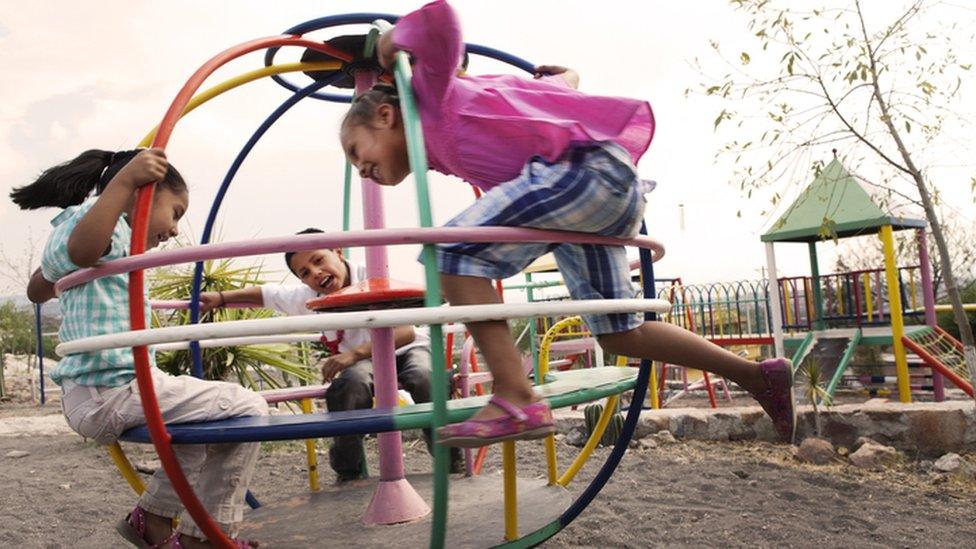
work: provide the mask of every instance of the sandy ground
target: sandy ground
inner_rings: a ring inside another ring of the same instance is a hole
[[[712,443],[690,442],[629,450],[609,484],[580,518],[544,545],[548,547],[802,547],[832,545],[860,547],[971,546],[976,530],[976,483],[929,472],[930,465],[908,459],[882,472],[861,471],[840,462],[820,467],[796,462],[787,446],[758,443]],[[72,433],[62,421],[55,393],[42,409],[23,400],[0,403],[0,547],[58,548],[63,547],[103,548],[125,546],[114,530],[114,523],[130,509],[136,499],[112,465],[104,450]],[[305,491],[304,446],[299,443],[264,444],[252,490],[265,504],[273,503]],[[523,477],[541,477],[544,472],[544,454],[540,443],[519,445],[519,472]],[[419,439],[404,442],[407,473],[430,471],[430,461]],[[157,466],[150,447],[127,444],[126,449],[135,465],[149,470]],[[571,487],[578,491],[590,480],[610,450],[599,449]],[[318,442],[324,484],[335,480],[325,458],[328,442]],[[497,477],[501,462],[498,450],[491,451],[483,474]],[[565,466],[579,450],[559,440],[559,462]],[[328,540],[328,518],[323,517],[321,546],[349,545],[348,541]],[[375,440],[368,440],[371,471],[377,471]],[[691,398],[681,405],[698,405],[705,399]],[[24,457],[7,457],[11,452],[28,452]]]
[[[863,472],[842,464],[812,466],[795,463],[787,447],[758,443],[712,444],[693,442],[629,450],[610,483],[578,520],[545,545],[551,547],[811,546],[824,544],[863,547],[970,546],[976,530],[976,513],[972,506],[976,485],[924,472],[921,464],[909,460],[883,472]],[[103,449],[70,434],[0,436],[0,547],[122,547],[112,525],[132,507],[134,497],[115,471]],[[292,443],[265,445],[252,489],[267,504],[304,490],[302,445]],[[542,475],[544,459],[540,444],[520,444],[519,467],[523,476]],[[419,441],[406,442],[407,472],[429,471],[429,460]],[[130,446],[126,448],[135,463],[153,468],[153,454],[148,447]],[[601,448],[576,481],[588,482],[609,451]],[[499,452],[492,451],[483,474],[497,475]],[[578,450],[560,441],[559,452],[562,464],[572,458]],[[19,458],[3,457],[16,449],[30,454]],[[371,468],[375,472],[375,443],[370,441]],[[55,424],[58,418],[51,409],[44,421]],[[331,471],[324,467],[323,482],[333,481]],[[12,416],[5,414],[0,423],[6,423]]]

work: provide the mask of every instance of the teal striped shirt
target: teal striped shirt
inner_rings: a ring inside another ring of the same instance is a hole
[[[128,289],[128,274],[121,274],[103,277],[64,291],[59,298],[63,316],[58,338],[63,342],[99,335],[128,331],[130,327]],[[122,386],[134,379],[134,360],[131,347],[70,355],[63,358],[51,375],[52,380],[60,385],[65,378],[84,386]],[[93,196],[80,205],[67,208],[51,221],[54,229],[45,246],[41,267],[44,278],[49,281],[56,281],[79,268],[71,262],[67,250],[68,240],[77,224],[98,200]],[[103,262],[128,256],[132,230],[121,216],[114,227],[109,251],[100,258]],[[150,317],[149,302],[147,297],[145,313],[148,321]],[[154,353],[150,348],[150,364],[155,366]]]

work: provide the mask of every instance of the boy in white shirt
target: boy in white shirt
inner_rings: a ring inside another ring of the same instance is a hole
[[[304,283],[298,287],[271,284],[221,292],[201,293],[202,312],[229,303],[247,303],[269,308],[290,316],[315,314],[304,306],[308,300],[335,292],[365,279],[365,267],[344,259],[340,249],[321,249],[309,251],[285,253],[285,260],[289,270]],[[332,382],[325,395],[329,412],[373,407],[372,347],[368,328],[323,332],[323,341],[330,350],[330,355],[319,362],[324,382]],[[430,402],[431,361],[427,329],[416,329],[412,326],[397,326],[394,330],[397,377],[398,383],[417,403]],[[367,477],[362,435],[337,436],[329,451],[330,463],[336,473],[338,483]],[[458,448],[451,448],[451,472],[463,472],[463,458]],[[320,229],[308,228],[297,234],[322,233]],[[430,450],[430,431],[425,429],[424,434]]]

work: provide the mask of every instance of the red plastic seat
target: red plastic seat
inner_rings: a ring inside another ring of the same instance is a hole
[[[317,297],[306,302],[306,307],[311,310],[318,311],[347,311],[410,307],[423,305],[425,289],[416,285],[391,279],[372,278],[354,284],[328,295]]]

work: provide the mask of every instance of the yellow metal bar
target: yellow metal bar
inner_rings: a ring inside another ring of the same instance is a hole
[[[619,395],[611,395],[607,400],[598,422],[585,445],[575,459],[570,465],[562,476],[558,480],[558,484],[562,486],[567,486],[585,463],[599,443],[605,430],[616,411],[617,403],[619,399]]]
[[[652,409],[660,409],[658,378],[656,373],[658,362],[651,362],[651,367],[649,383],[649,387],[648,389],[650,393],[648,398]],[[664,367],[663,362],[660,367]]]
[[[554,340],[560,332],[582,326],[582,319],[578,316],[567,318],[555,323],[545,333],[540,343],[538,360],[539,366],[539,375],[540,379],[536,380],[537,384],[543,383],[549,369],[550,348]],[[549,485],[556,485],[558,477],[558,468],[554,435],[549,435],[545,441],[547,468],[547,476]]]
[[[893,231],[890,225],[881,226],[880,235],[883,245],[885,261],[885,268],[889,299],[893,346],[895,354],[898,384],[899,400],[905,403],[911,402],[910,380],[905,349],[902,339],[904,335],[901,300],[897,275],[897,269],[893,241]]]
[[[873,305],[873,289],[871,286],[871,273],[863,273],[864,281],[864,286],[865,304],[867,311],[868,322],[873,321],[874,316]]]
[[[845,314],[845,303],[844,298],[843,285],[838,277],[835,291],[836,301],[838,305],[838,314],[842,316]]]
[[[320,490],[318,467],[315,439],[306,439],[306,453],[308,468],[308,473],[309,487],[311,491],[315,492]],[[313,411],[311,398],[305,398],[300,401],[300,406],[304,414],[311,414]]]
[[[193,97],[191,101],[187,104],[181,116],[185,115],[211,99],[225,92],[249,82],[271,75],[301,71],[335,70],[341,68],[341,62],[321,62],[317,63],[289,63],[260,68],[237,76],[204,91]],[[158,126],[152,129],[140,142],[138,147],[148,147],[154,139]]]
[[[514,441],[502,441],[504,507],[505,539],[511,541],[518,539],[517,485],[516,470],[515,445]]]
[[[792,325],[795,323],[793,321],[792,308],[790,304],[790,296],[789,283],[785,282],[783,285],[783,293],[784,305],[786,320],[787,325]]]
[[[108,454],[122,475],[136,493],[137,495],[141,495],[145,490],[145,486],[138,474],[133,467],[121,447],[117,442],[107,446]]]

